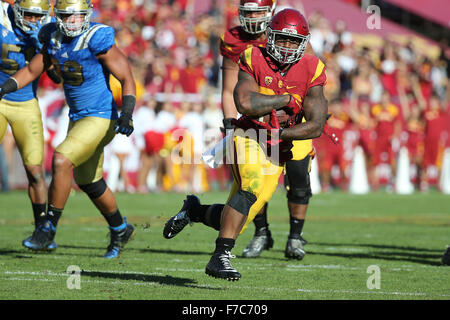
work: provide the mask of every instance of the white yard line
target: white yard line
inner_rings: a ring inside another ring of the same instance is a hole
[[[235,285],[223,287],[224,286],[217,286],[198,284],[193,283],[196,287],[200,287],[216,289],[245,289],[255,291],[261,290],[276,291],[292,291],[304,293],[334,294],[375,295],[411,296],[425,297],[432,296],[447,298],[450,297],[450,295],[436,294],[431,294],[419,292],[409,292],[387,291],[372,290],[368,291],[354,290],[337,290],[309,289],[297,288],[299,289],[287,288],[279,288],[244,286]],[[151,282],[135,281],[131,283],[117,280],[113,281],[94,280],[86,279],[82,275],[81,285],[84,283],[110,284],[128,286],[153,286],[164,285],[157,282]],[[59,277],[68,277],[68,273],[42,272],[16,271],[6,271],[2,274],[9,275],[25,275]],[[48,278],[32,278],[10,277],[1,277],[2,280],[19,281],[32,281],[55,282],[60,280]],[[99,272],[122,274],[130,274],[155,275],[161,275],[164,273],[151,273],[151,274],[135,271],[104,271],[84,270],[87,272]],[[173,271],[198,272],[203,272],[203,269],[175,269],[174,267]],[[166,271],[172,271],[172,269],[156,268]]]

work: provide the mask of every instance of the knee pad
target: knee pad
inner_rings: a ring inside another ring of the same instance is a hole
[[[95,182],[84,185],[79,185],[80,189],[84,191],[89,197],[91,199],[95,199],[100,197],[105,192],[107,187],[106,183],[103,178]]]
[[[305,159],[297,161],[290,161],[286,163],[286,169],[287,175],[285,178],[285,184],[287,191],[287,197],[289,201],[298,204],[308,204],[309,200],[312,195],[311,189],[309,172],[310,158],[308,155]]]
[[[310,187],[308,188],[290,188],[287,193],[287,197],[289,201],[294,203],[297,204],[305,204],[305,205],[309,204],[309,199],[310,199],[312,195],[311,189]]]
[[[228,203],[228,205],[240,213],[246,216],[248,216],[250,209],[257,199],[255,195],[247,191],[242,190],[238,190],[233,196]]]

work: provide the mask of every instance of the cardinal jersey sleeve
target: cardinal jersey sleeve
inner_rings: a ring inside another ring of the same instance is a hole
[[[236,63],[238,63],[239,57],[242,52],[247,46],[244,42],[239,39],[238,34],[238,30],[235,28],[226,31],[222,36],[221,39],[220,51],[222,56],[230,59]]]
[[[254,70],[252,62],[253,51],[254,47],[250,47],[241,53],[238,63],[241,70],[244,71],[252,76],[254,76]]]
[[[311,79],[309,82],[307,87],[308,89],[315,86],[321,85],[325,85],[326,81],[326,74],[325,69],[326,69],[324,64],[321,60],[316,57],[312,56],[311,62],[309,65],[309,69],[311,77]]]

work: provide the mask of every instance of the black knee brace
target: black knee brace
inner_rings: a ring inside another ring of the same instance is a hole
[[[291,160],[286,163],[286,167],[285,186],[287,190],[287,197],[289,201],[298,204],[308,204],[309,200],[312,195],[311,189],[309,172],[310,162],[310,157],[308,156],[301,160]]]
[[[84,191],[89,197],[91,199],[95,199],[100,197],[105,192],[107,187],[106,183],[103,178],[95,182],[84,185],[79,185],[80,189]]]
[[[255,195],[247,191],[242,190],[238,190],[230,200],[228,203],[228,205],[240,213],[246,216],[248,216],[251,206],[255,203],[257,199]]]

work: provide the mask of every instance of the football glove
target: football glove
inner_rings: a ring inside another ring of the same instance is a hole
[[[267,143],[272,146],[279,144],[281,141],[280,135],[281,136],[282,129],[278,120],[278,117],[275,109],[273,109],[270,115],[269,121],[267,122],[263,122],[262,124],[265,129],[267,129]]]
[[[228,130],[232,130],[236,127],[235,126],[233,123],[233,119],[235,118],[224,118],[222,122],[223,122],[223,127],[220,128],[220,129],[222,133],[226,133]]]
[[[46,72],[48,76],[54,83],[59,84],[63,81],[62,80],[61,77],[57,74],[56,70],[53,68],[54,69],[50,69],[46,70]]]
[[[26,33],[29,38],[33,44],[34,47],[39,51],[41,50],[43,46],[38,37],[39,31],[41,29],[41,25],[38,20],[37,22],[36,20],[36,24],[32,23],[27,24],[30,28],[30,30]]]
[[[115,132],[118,133],[123,134],[127,136],[130,136],[134,130],[133,124],[132,117],[131,115],[126,113],[122,113],[117,121],[115,125]]]
[[[294,96],[290,95],[290,100],[288,104],[284,107],[283,108],[290,116],[295,115],[300,113],[302,109],[301,104]]]

